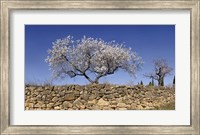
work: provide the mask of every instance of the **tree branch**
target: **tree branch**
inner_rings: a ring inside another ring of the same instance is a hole
[[[68,60],[66,56],[62,54],[62,55],[65,59],[65,60],[71,64],[74,68],[76,70],[83,74],[84,72],[79,69],[72,63]]]

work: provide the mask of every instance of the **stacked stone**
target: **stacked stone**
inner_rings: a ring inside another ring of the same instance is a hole
[[[140,85],[134,86],[121,86],[113,85],[100,84],[96,85],[89,85],[81,86],[77,85],[57,86],[43,86],[45,87],[37,86],[26,86],[25,91],[25,109],[28,110],[151,110],[156,109],[167,104],[174,103],[175,101],[175,91],[172,89],[145,87]]]

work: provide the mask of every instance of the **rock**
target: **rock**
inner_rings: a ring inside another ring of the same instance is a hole
[[[54,106],[54,103],[51,103],[47,104],[47,107],[50,108]]]
[[[113,94],[113,92],[111,91],[106,91],[104,94],[106,95]]]
[[[95,100],[88,101],[88,104],[96,104],[96,100],[94,99]]]
[[[94,100],[97,96],[93,94],[90,96],[89,95],[89,100]]]
[[[101,110],[100,106],[94,105],[94,107],[93,105],[91,109],[94,110]]]
[[[117,105],[117,101],[110,101],[110,104],[113,105]]]
[[[123,85],[119,85],[121,86],[116,86],[116,88],[125,88],[127,86]]]
[[[58,106],[62,104],[62,102],[57,102],[53,105],[56,106]]]
[[[73,91],[67,91],[66,89],[65,94],[73,94]]]
[[[63,107],[64,109],[71,108],[73,106],[72,103],[71,103],[67,101],[66,101],[64,102],[63,103]]]
[[[36,89],[37,89],[37,87],[31,86],[27,88],[31,91],[32,91]]]
[[[132,103],[130,109],[135,110],[137,109],[137,104],[136,103]]]
[[[61,96],[64,96],[66,94],[64,93],[66,92],[63,91],[59,92],[60,97]]]
[[[118,98],[117,97],[116,102],[121,103],[123,102],[122,99],[123,98]]]
[[[46,100],[51,100],[52,96],[50,95],[46,95]]]
[[[139,95],[135,93],[133,96],[136,98],[140,97],[139,96]]]
[[[31,93],[32,92],[28,91],[26,93],[27,96],[31,95]]]
[[[38,108],[42,107],[43,103],[42,102],[38,102],[38,103],[33,106],[37,108]]]
[[[116,98],[119,98],[119,94],[116,93],[112,95]]]
[[[137,105],[137,110],[143,110],[144,109],[142,105]]]
[[[42,95],[39,95],[35,98],[37,98],[37,101],[41,101],[42,99]]]
[[[105,89],[101,89],[100,92],[102,94],[103,94],[107,91]]]
[[[77,86],[76,84],[75,89],[79,91],[83,90],[83,87],[82,87],[78,85]]]
[[[103,98],[108,99],[113,99],[115,97],[112,95],[106,95],[104,96],[103,97]]]
[[[46,90],[42,92],[43,95],[47,95],[51,93],[51,91],[50,90]]]
[[[76,97],[80,96],[80,92],[76,90],[73,92]]]
[[[50,86],[49,89],[51,91],[55,90],[54,89],[54,86]]]
[[[153,104],[149,102],[147,105],[150,107],[153,107]]]
[[[34,104],[32,103],[28,103],[27,106],[30,107],[34,107]]]
[[[117,110],[127,110],[127,108],[120,108]]]
[[[111,108],[114,109],[118,106],[115,105],[110,105]]]
[[[113,108],[109,107],[103,107],[103,110],[113,110]]]
[[[73,106],[79,109],[84,108],[82,107],[86,108],[82,105],[84,104],[79,100],[78,99],[74,101]]]
[[[126,104],[124,103],[119,103],[118,102],[117,107],[124,108],[126,107]]]
[[[43,95],[42,97],[42,101],[45,101],[46,99],[46,95]]]
[[[60,108],[61,107],[57,106],[53,108],[56,110],[60,110]]]
[[[56,95],[59,99],[61,97],[60,94],[56,94]]]
[[[61,97],[57,100],[60,102],[64,102],[65,100],[65,98],[63,97]]]
[[[72,94],[67,94],[65,97],[66,102],[67,101],[70,101],[75,100],[75,96]]]
[[[84,94],[79,97],[84,100],[88,100],[89,99],[89,95],[88,94]]]
[[[55,102],[58,101],[58,97],[55,97],[51,100]]]
[[[85,109],[86,106],[84,105],[80,105],[79,108],[81,109]]]
[[[84,91],[82,90],[81,92],[80,90],[80,94],[83,94]]]
[[[98,100],[97,105],[102,106],[108,106],[109,104],[109,102],[107,101],[105,101],[101,98],[102,99]]]

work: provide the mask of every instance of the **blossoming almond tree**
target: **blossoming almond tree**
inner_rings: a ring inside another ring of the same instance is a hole
[[[137,56],[135,52],[132,52],[130,47],[129,49],[125,48],[124,44],[119,44],[114,41],[106,42],[101,39],[95,39],[90,37],[86,38],[85,35],[82,39],[74,41],[72,36],[68,36],[62,39],[58,39],[53,43],[52,49],[48,50],[49,57],[46,58],[46,62],[49,63],[50,69],[52,70],[54,78],[60,77],[62,78],[68,76],[72,78],[78,76],[83,76],[91,83],[98,83],[100,78],[115,73],[118,69],[122,69],[128,72],[129,74],[134,76],[141,67],[143,63],[141,57]],[[91,73],[94,74],[95,75],[91,75]]]

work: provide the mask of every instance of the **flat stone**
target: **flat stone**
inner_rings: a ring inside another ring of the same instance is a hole
[[[53,108],[56,110],[60,110],[60,108],[61,107],[57,106]]]
[[[118,107],[122,108],[128,106],[124,103],[118,103],[117,106]]]
[[[96,104],[96,100],[90,100],[92,101],[88,101],[88,104]]]
[[[64,96],[65,94],[66,93],[62,91],[60,92],[59,93],[60,96]]]
[[[137,104],[136,103],[132,103],[130,109],[135,110],[137,109]]]
[[[80,99],[87,100],[89,99],[89,95],[88,94],[84,94],[80,96],[82,98]]]
[[[137,105],[137,109],[139,110],[143,110],[144,109],[142,105]]]
[[[103,110],[113,110],[113,108],[109,107],[103,107]]]
[[[83,104],[80,100],[78,100],[78,99],[74,101],[73,106],[74,107],[81,109],[81,108]]]
[[[80,105],[79,108],[81,109],[85,109],[86,106],[84,105]]]
[[[104,100],[101,98],[102,99],[98,100],[97,105],[102,106],[108,106],[110,103],[109,102]]]
[[[50,108],[54,106],[54,103],[51,103],[47,104],[47,107]]]
[[[42,106],[43,104],[38,102],[38,103],[33,106],[37,108],[43,107]]]
[[[117,106],[115,105],[111,105],[109,106],[113,109],[117,108]]]
[[[122,99],[123,98],[118,98],[117,97],[116,102],[121,103],[123,102]]]
[[[65,94],[65,99],[66,101],[70,101],[75,100],[75,96],[72,94],[67,94],[66,96]]]
[[[89,95],[89,100],[94,100],[97,96],[93,94],[90,96]]]
[[[81,93],[77,90],[76,90],[73,92],[75,96],[79,96],[80,94]]]
[[[73,106],[72,103],[71,103],[67,101],[63,102],[63,107],[64,109],[69,108],[71,108]]]
[[[102,97],[108,99],[113,99],[115,97],[112,95],[106,95]]]
[[[46,95],[43,95],[42,98],[43,101],[47,100],[46,99]]]
[[[58,106],[62,104],[62,102],[57,102],[53,105],[56,106]]]
[[[117,105],[117,101],[110,101],[110,104],[113,105]]]
[[[59,98],[55,97],[51,100],[55,102],[59,100],[57,99]]]
[[[27,106],[30,107],[34,107],[34,104],[32,103],[28,103]]]
[[[29,91],[27,92],[26,93],[27,96],[31,95],[31,92]]]
[[[101,108],[99,106],[95,105],[90,109],[95,110],[101,110]]]
[[[36,97],[38,101],[41,101],[42,100],[42,96],[40,95],[39,95]]]

